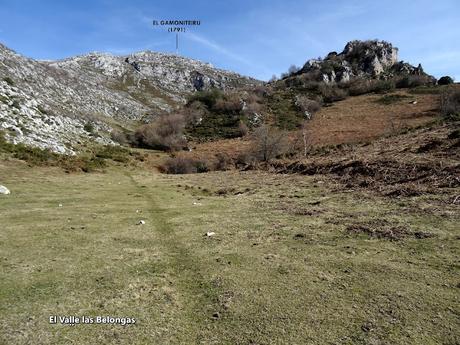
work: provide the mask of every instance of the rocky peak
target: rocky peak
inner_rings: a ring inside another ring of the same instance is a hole
[[[394,65],[398,60],[398,48],[392,46],[392,44],[384,41],[380,41],[376,40],[372,41],[360,41],[356,40],[347,43],[342,53],[344,60],[352,64],[357,63],[365,72],[375,76],[377,76],[382,73],[385,69]]]
[[[317,59],[309,60],[297,74],[309,74],[312,79],[329,83],[334,82],[345,82],[355,77],[368,78],[388,78],[397,74],[424,74],[423,70],[421,66],[415,67],[409,64],[402,62],[398,62],[398,48],[394,47],[391,43],[385,41],[373,40],[363,41],[355,40],[347,43],[342,52],[338,54],[334,52],[329,53],[324,59]]]

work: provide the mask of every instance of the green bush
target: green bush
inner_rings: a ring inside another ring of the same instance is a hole
[[[94,152],[88,154],[84,154],[73,156],[57,154],[48,149],[43,149],[22,144],[15,144],[7,142],[2,132],[0,132],[0,152],[9,154],[14,158],[22,160],[33,166],[57,166],[62,168],[67,171],[71,171],[78,172],[78,171],[89,172],[98,171],[107,166],[107,160],[111,160],[126,163],[131,155],[127,149],[115,146],[106,146],[96,148]]]
[[[189,98],[187,104],[190,104],[194,102],[194,101],[198,101],[204,104],[209,108],[213,108],[216,103],[218,99],[223,97],[222,91],[221,91],[217,89],[211,89],[213,90],[205,91],[200,91],[196,92],[192,95]]]
[[[117,162],[125,163],[129,161],[129,150],[120,146],[106,145],[107,146],[100,147],[94,152],[94,156],[97,158],[106,159],[110,159]]]
[[[4,77],[3,79],[8,85],[13,86],[14,86],[15,83],[14,82],[10,77]]]
[[[87,122],[83,127],[84,130],[89,133],[94,133],[94,129],[95,129],[93,124],[91,122]]]
[[[438,81],[438,85],[449,85],[454,83],[453,77],[452,79],[450,76],[445,76],[441,77]]]
[[[15,109],[20,109],[20,104],[18,100],[16,98],[14,101],[13,99],[12,107],[17,108]]]

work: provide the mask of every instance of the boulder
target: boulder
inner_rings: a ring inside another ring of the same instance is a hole
[[[10,190],[6,187],[2,185],[0,185],[0,194],[7,195],[11,194],[10,193]]]

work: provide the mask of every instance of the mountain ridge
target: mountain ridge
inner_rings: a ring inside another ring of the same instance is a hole
[[[113,143],[110,137],[111,127],[130,126],[133,122],[146,121],[164,112],[171,112],[184,104],[188,95],[195,91],[216,87],[222,89],[261,84],[263,82],[231,72],[215,68],[209,64],[186,58],[167,54],[147,51],[120,56],[107,53],[92,53],[54,61],[39,61],[23,56],[1,44],[0,49],[0,127],[4,130],[9,141],[47,148],[60,153],[74,154],[82,146],[95,140],[103,144]],[[93,130],[89,132],[83,128],[89,121],[92,125]]]

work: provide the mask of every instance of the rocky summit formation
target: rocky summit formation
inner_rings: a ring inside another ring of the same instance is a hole
[[[331,52],[323,59],[316,59],[308,60],[304,66],[296,74],[303,74],[309,76],[311,80],[322,81],[327,83],[342,82],[347,82],[354,78],[370,78],[389,79],[401,75],[426,75],[421,66],[415,67],[407,63],[398,60],[398,48],[393,47],[391,43],[376,40],[364,41],[355,40],[347,43],[344,49],[341,53]]]
[[[261,82],[235,73],[215,68],[211,65],[179,56],[145,51],[126,56],[119,56],[103,53],[93,53],[57,61],[37,61],[20,55],[0,44],[0,127],[9,141],[47,148],[60,153],[73,154],[88,143],[94,141],[104,144],[113,143],[110,138],[110,132],[114,126],[129,126],[139,121],[145,121],[163,112],[171,112],[185,102],[188,95],[194,91],[215,88],[226,89],[260,84]]]

